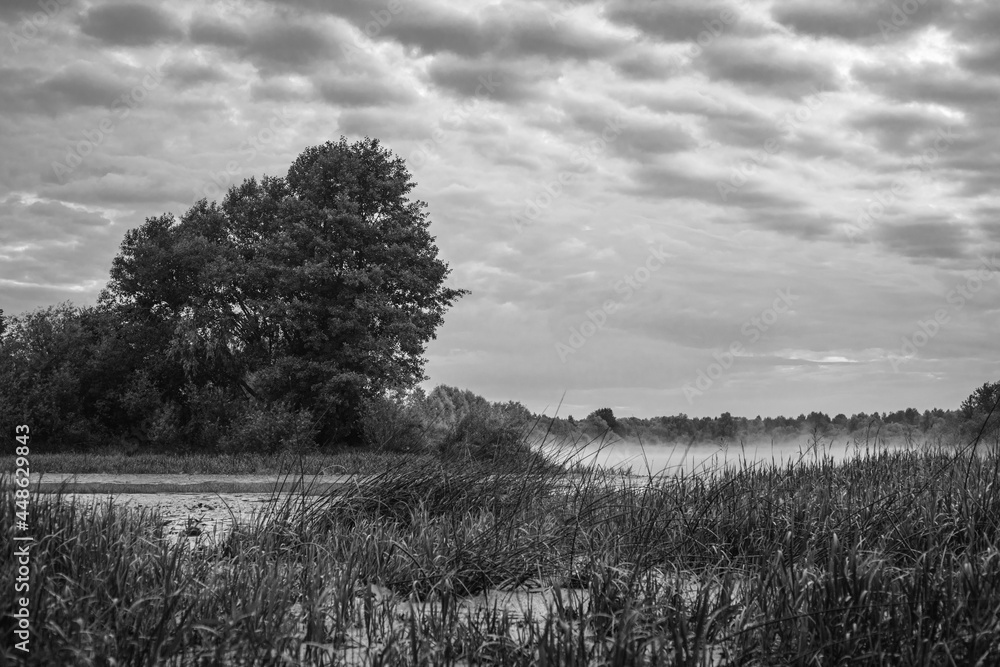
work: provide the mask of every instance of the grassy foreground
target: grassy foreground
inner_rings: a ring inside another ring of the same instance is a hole
[[[670,665],[977,665],[1000,665],[1000,458],[939,452],[892,452],[842,462],[812,461],[786,467],[745,467],[673,479],[636,480],[598,469],[568,476],[553,467],[428,459],[359,479],[354,487],[327,497],[293,495],[277,498],[262,516],[240,524],[218,544],[169,543],[159,535],[156,515],[108,506],[101,512],[85,512],[73,504],[33,498],[31,574],[32,665],[333,665],[337,664]],[[473,607],[469,599],[498,590],[540,591],[545,608],[522,615],[500,604]],[[9,538],[0,577],[4,591],[12,591],[16,572]],[[10,638],[12,594],[0,597],[3,635]],[[7,501],[0,507],[0,528],[13,535],[14,511]],[[14,487],[4,478],[0,490],[9,499]],[[3,657],[19,659],[5,640]]]

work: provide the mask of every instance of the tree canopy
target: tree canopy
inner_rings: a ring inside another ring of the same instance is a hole
[[[465,291],[444,286],[450,269],[438,256],[424,202],[409,198],[414,186],[404,162],[371,138],[351,143],[343,139],[303,150],[284,177],[251,178],[229,189],[222,202],[197,201],[179,220],[170,214],[147,218],[143,225],[128,231],[112,264],[109,281],[93,311],[114,322],[109,331],[126,342],[117,353],[126,365],[116,369],[118,383],[143,380],[157,395],[158,409],[144,418],[146,432],[175,429],[185,440],[205,443],[238,426],[248,413],[272,410],[311,433],[320,445],[357,438],[361,403],[386,391],[410,388],[423,379],[424,354],[446,311]],[[72,308],[35,317],[69,324]],[[41,325],[29,319],[20,322],[23,333]]]

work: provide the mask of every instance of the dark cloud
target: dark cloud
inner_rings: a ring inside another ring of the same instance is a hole
[[[209,83],[218,83],[230,79],[223,70],[216,65],[210,65],[188,60],[174,61],[164,67],[164,72],[174,86],[181,89],[187,89]]]
[[[959,62],[965,69],[977,74],[995,76],[1000,75],[1000,41],[992,41],[976,47],[972,47],[960,57]]]
[[[758,184],[747,183],[733,192],[726,191],[724,200],[722,186],[730,184],[728,173],[715,178],[708,176],[700,176],[676,167],[655,166],[634,169],[632,175],[632,183],[620,189],[627,194],[657,199],[688,199],[721,206],[734,206],[740,208],[752,209],[789,207],[797,210],[801,205],[798,201],[762,190]]]
[[[942,115],[907,109],[894,109],[860,113],[849,121],[849,125],[872,137],[881,150],[899,154],[911,155],[921,151],[928,140],[932,141],[940,128],[946,127],[954,121]]]
[[[496,46],[495,38],[484,33],[476,22],[468,17],[448,12],[409,15],[405,21],[401,19],[386,29],[384,34],[405,46],[419,50],[423,54],[450,53],[461,56],[472,58],[480,56]],[[358,27],[363,31],[366,24],[358,21]]]
[[[189,30],[191,40],[198,44],[207,44],[217,46],[234,48],[243,46],[248,42],[248,36],[245,30],[239,26],[205,15],[198,15],[192,20]]]
[[[874,92],[904,103],[911,103],[915,101],[930,102],[948,107],[967,108],[973,109],[984,106],[994,110],[1000,95],[1000,81],[970,76],[951,66],[931,63],[925,64],[908,64],[856,65],[852,71],[852,76]]]
[[[252,83],[250,89],[250,99],[254,102],[280,102],[303,101],[315,98],[314,91],[293,86],[290,82],[281,77],[271,77],[262,80],[258,80]]]
[[[155,5],[127,2],[102,4],[92,8],[82,18],[81,31],[110,45],[123,46],[147,46],[160,42],[169,42],[178,41],[183,38],[184,32],[172,15]]]
[[[314,64],[327,60],[336,55],[335,45],[329,32],[316,25],[290,22],[281,19],[257,25],[249,35],[242,54],[265,72],[280,71],[297,71],[310,70]]]
[[[486,24],[486,29],[497,36],[499,47],[492,50],[495,54],[515,57],[519,54],[531,56],[543,56],[551,60],[574,59],[583,61],[606,58],[622,51],[628,46],[628,42],[601,31],[592,29],[589,23],[579,22],[567,22],[555,27],[545,22],[543,13],[534,11],[516,15],[504,15]]]
[[[58,100],[59,106],[64,108],[81,106],[98,107],[109,107],[125,86],[118,80],[101,70],[79,65],[71,65],[41,84],[42,91],[49,93]]]
[[[973,217],[977,222],[978,228],[988,237],[1000,242],[1000,205],[988,205],[977,207],[973,212]]]
[[[39,14],[43,14],[47,17],[46,21],[51,20],[55,16],[69,8],[73,8],[78,5],[77,0],[55,0],[50,3],[43,3],[38,0],[3,0],[0,4],[0,19],[10,23],[14,23],[20,20],[28,20],[37,25],[44,27],[44,22],[34,19],[40,19]]]
[[[26,66],[22,68],[0,67],[0,117],[10,118],[23,114],[40,114],[53,115],[59,111],[61,107],[58,103],[58,95],[56,91],[46,93],[43,89],[40,93],[38,82],[47,79],[49,73],[35,67]],[[103,101],[106,105],[111,99]]]
[[[236,22],[207,14],[198,14],[192,19],[189,29],[190,38],[194,43],[215,46],[226,50],[241,59],[250,61],[265,75],[293,72],[311,73],[319,63],[342,61],[348,51],[357,51],[357,39],[348,34],[347,26],[337,26],[312,17],[289,11],[276,11],[272,9],[240,22]],[[362,54],[364,60],[372,60],[371,54]]]
[[[981,211],[982,218],[978,225],[978,227],[983,236],[995,244],[992,251],[993,253],[1000,252],[1000,207]]]
[[[762,147],[766,141],[779,135],[778,125],[775,119],[766,116],[755,110],[740,109],[724,110],[705,108],[704,113],[707,137],[721,144],[758,148]]]
[[[685,129],[674,121],[646,119],[634,119],[621,123],[621,132],[609,143],[611,152],[619,156],[633,159],[645,163],[648,158],[688,150],[698,144]]]
[[[611,61],[616,70],[630,79],[637,80],[664,81],[673,77],[679,72],[681,65],[681,59],[676,56],[665,56],[648,46],[644,48],[640,46],[624,52]]]
[[[759,31],[759,27],[751,23],[735,2],[719,2],[715,0],[681,0],[670,2],[650,2],[643,0],[615,0],[604,9],[605,16],[611,21],[628,26],[667,42],[686,42],[697,43],[700,33],[705,32],[712,40],[724,35],[733,35]]]
[[[949,28],[963,44],[976,43],[994,43],[1000,33],[1000,5],[990,0],[968,0],[963,2],[953,2],[948,24],[944,27]]]
[[[830,91],[838,88],[836,71],[829,62],[784,48],[772,43],[763,44],[758,41],[742,40],[720,40],[705,51],[695,62],[695,66],[701,69],[712,78],[727,80],[743,88],[794,98],[801,98],[819,91]]]
[[[492,99],[510,103],[525,101],[544,95],[539,88],[544,79],[552,79],[554,75],[546,71],[545,66],[529,67],[508,62],[486,61],[469,61],[452,56],[444,55],[434,59],[427,72],[432,83],[445,90],[467,98]]]
[[[999,151],[993,150],[992,158],[983,156],[987,160],[991,162],[981,169],[961,170],[954,174],[955,185],[961,185],[954,190],[956,195],[966,197],[983,197],[1000,193],[1000,165],[996,161]],[[954,161],[949,165],[954,167],[962,161]]]
[[[789,2],[776,4],[772,11],[772,19],[787,26],[799,33],[823,37],[832,36],[852,40],[870,37],[879,33],[877,23],[884,4],[878,0],[844,0],[835,4]]]
[[[777,3],[772,11],[772,19],[789,27],[800,34],[821,37],[833,37],[851,41],[882,40],[889,41],[908,35],[936,22],[946,13],[951,3],[947,0],[928,0],[888,3],[883,0],[840,0],[828,3],[795,0]]]
[[[782,206],[765,208],[753,212],[752,216],[746,219],[746,223],[756,228],[774,232],[786,237],[801,239],[805,241],[815,241],[829,237],[838,233],[838,225],[841,221],[831,214],[810,212]]]
[[[449,53],[467,58],[541,56],[554,60],[563,59],[587,60],[607,56],[624,47],[623,41],[591,29],[587,24],[561,20],[556,27],[549,14],[544,8],[513,3],[485,9],[476,15],[452,5],[421,4],[414,0],[398,0],[394,2],[367,2],[363,0],[346,0],[334,3],[317,3],[311,0],[285,0],[285,4],[328,12],[347,21],[368,38],[380,40],[390,39],[428,55]]]
[[[0,245],[17,245],[47,239],[51,242],[64,241],[86,237],[97,229],[103,228],[111,224],[108,219],[97,213],[77,210],[57,201],[38,201],[27,205],[20,197],[13,196],[0,203],[0,220],[4,220],[0,227]]]
[[[969,256],[971,236],[967,227],[944,219],[933,219],[928,221],[912,222],[908,224],[880,225],[874,231],[874,238],[886,248],[907,257],[922,260],[959,259]]]

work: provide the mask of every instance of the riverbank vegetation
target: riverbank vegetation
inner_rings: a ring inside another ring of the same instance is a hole
[[[49,497],[32,497],[30,586],[35,663],[88,665],[599,664],[995,664],[1000,658],[1000,459],[979,442],[973,447],[869,454],[840,463],[810,460],[787,466],[746,464],[695,475],[640,480],[597,468],[565,474],[551,461],[526,466],[507,457],[485,462],[456,454],[357,478],[356,484],[322,497],[293,494],[277,497],[265,511],[217,540],[171,541],[160,534],[157,514],[106,505],[98,512]],[[8,539],[0,585],[12,591],[17,565]],[[9,502],[0,507],[0,530],[11,535],[15,518]],[[1,631],[10,636],[10,597],[6,596]],[[12,493],[10,478],[2,479],[0,493]]]

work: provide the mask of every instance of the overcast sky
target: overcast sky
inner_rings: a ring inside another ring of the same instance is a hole
[[[217,200],[228,185],[253,175],[282,175],[302,149],[330,140],[375,137],[409,162],[442,256],[453,267],[450,284],[473,292],[452,309],[428,350],[428,387],[445,382],[551,414],[565,391],[562,416],[610,405],[619,416],[831,413],[955,406],[979,384],[1000,379],[1000,196],[1000,2],[917,0],[602,2],[383,0],[247,0],[144,2],[2,0],[0,12],[0,306],[8,315],[65,300],[93,304],[126,230],[168,210],[179,217],[201,196]]]

